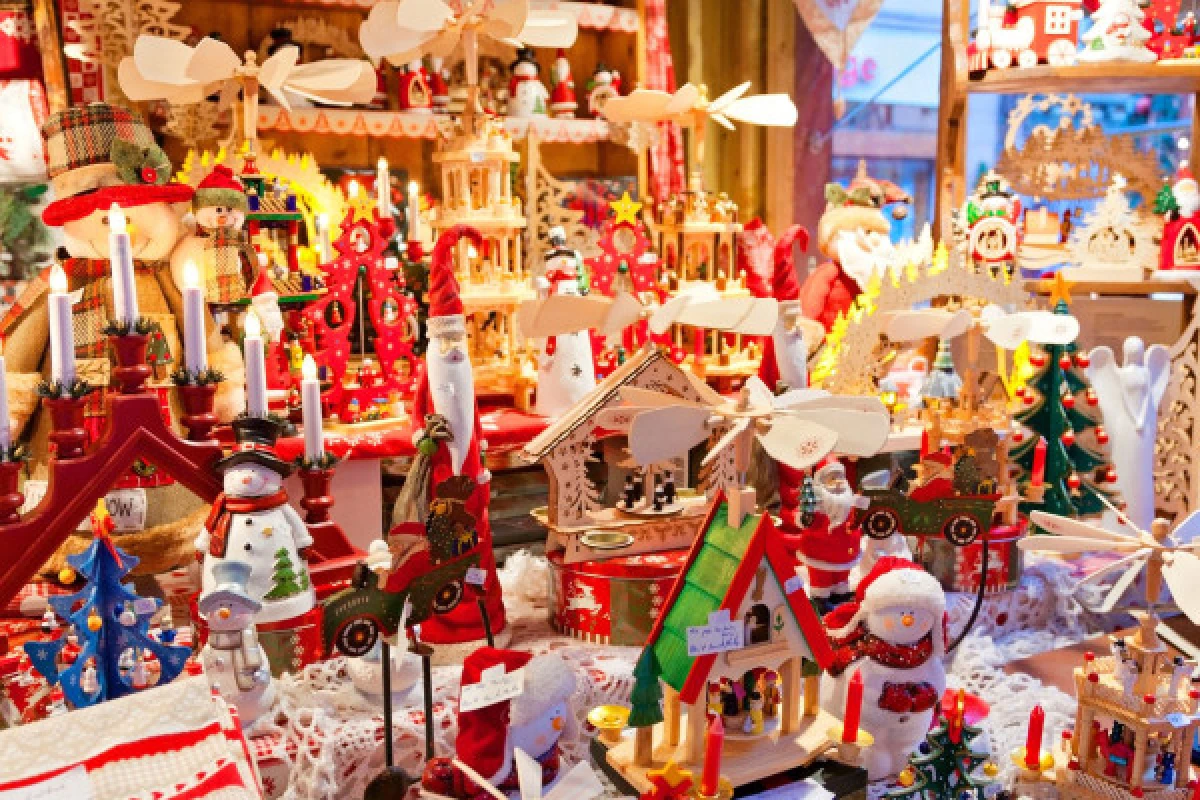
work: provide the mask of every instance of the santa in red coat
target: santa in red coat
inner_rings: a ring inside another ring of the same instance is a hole
[[[408,477],[397,512],[399,522],[389,535],[389,545],[394,557],[387,584],[388,591],[399,591],[418,574],[413,565],[433,566],[461,558],[476,557],[485,579],[482,586],[471,586],[439,596],[437,612],[421,624],[421,640],[434,646],[480,642],[487,637],[477,598],[482,596],[493,635],[501,633],[506,625],[501,589],[497,576],[489,518],[490,478],[482,457],[486,447],[476,402],[463,307],[453,269],[454,250],[460,238],[467,238],[482,251],[482,236],[472,227],[458,225],[443,233],[436,243],[431,258],[428,330],[429,343],[413,406],[413,417],[421,426],[417,434],[419,455]]]
[[[814,473],[812,482],[817,508],[807,520],[799,503],[789,508],[786,502],[780,512],[786,529],[793,526],[799,528],[797,555],[808,576],[807,589],[810,596],[824,607],[830,608],[852,596],[849,580],[851,571],[862,557],[861,534],[854,510],[858,501],[847,478],[844,466],[835,459],[827,459]]]
[[[821,322],[828,332],[839,315],[848,312],[872,273],[880,272],[887,266],[894,251],[890,238],[891,225],[882,211],[888,204],[910,202],[908,194],[889,181],[872,179],[866,173],[865,162],[860,162],[858,174],[847,188],[833,182],[826,186],[827,207],[818,224],[817,241],[821,253],[829,259],[810,273],[800,291],[800,302],[804,316]],[[893,218],[900,219],[906,214],[904,205],[892,211]]]

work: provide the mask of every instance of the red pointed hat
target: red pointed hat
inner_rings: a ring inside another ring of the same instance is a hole
[[[475,228],[464,225],[456,225],[441,234],[435,245],[431,258],[430,281],[430,300],[427,330],[430,337],[454,333],[459,334],[465,333],[465,319],[459,284],[455,276],[454,261],[455,251],[460,239],[466,238],[477,248],[482,249],[484,244],[481,234]]]

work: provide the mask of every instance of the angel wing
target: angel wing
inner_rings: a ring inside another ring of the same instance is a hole
[[[1157,343],[1147,348],[1144,358],[1144,362],[1148,372],[1148,384],[1150,396],[1156,407],[1160,404],[1167,390],[1173,370],[1169,348]]]
[[[1119,416],[1124,414],[1122,398],[1124,392],[1120,374],[1113,351],[1108,346],[1098,346],[1088,354],[1089,364],[1085,371],[1098,400],[1101,411],[1110,427],[1116,424]]]

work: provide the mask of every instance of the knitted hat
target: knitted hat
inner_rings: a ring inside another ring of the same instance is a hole
[[[252,614],[262,609],[262,603],[249,595],[246,586],[252,571],[251,565],[242,561],[222,560],[214,565],[212,573],[215,586],[212,590],[200,596],[197,602],[198,611],[202,614],[208,615],[213,613],[223,606],[229,606],[239,611]]]
[[[890,233],[891,226],[881,210],[889,204],[911,202],[910,196],[894,183],[885,180],[873,179],[867,175],[865,161],[860,161],[857,175],[846,188],[834,183],[827,184],[825,191],[827,202],[826,209],[818,223],[817,240],[820,251],[828,258],[835,258],[834,241],[839,231],[859,229],[886,234]],[[900,209],[895,209],[892,215],[897,218],[902,218]]]
[[[245,193],[245,187],[239,178],[235,176],[231,168],[222,164],[215,167],[197,186],[192,204],[194,210],[206,207],[221,206],[243,211],[248,211],[248,203]]]
[[[937,579],[908,559],[895,556],[884,556],[879,559],[871,570],[859,583],[855,590],[856,601],[844,604],[826,617],[825,623],[831,637],[838,638],[848,635],[865,619],[868,613],[898,606],[928,610],[935,616],[932,632],[935,656],[939,657],[945,654],[944,616],[946,609],[945,593]]]
[[[101,103],[68,108],[51,116],[41,130],[45,140],[48,172],[56,200],[43,209],[42,219],[47,225],[56,226],[85,217],[114,203],[127,207],[156,203],[186,202],[194,195],[191,186],[171,183],[172,165],[141,117],[128,109]]]
[[[460,239],[465,237],[477,248],[484,248],[483,238],[477,229],[465,225],[455,225],[441,235],[435,245],[431,258],[429,298],[430,302],[427,323],[427,331],[430,338],[453,333],[462,334],[466,331],[465,317],[458,283],[454,273],[454,251]]]

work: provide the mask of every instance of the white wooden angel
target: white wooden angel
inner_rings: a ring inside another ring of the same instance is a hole
[[[1126,505],[1125,513],[1136,527],[1148,529],[1154,517],[1155,505],[1153,470],[1159,408],[1167,387],[1171,370],[1170,352],[1162,344],[1146,348],[1140,337],[1128,337],[1124,344],[1124,366],[1117,367],[1112,350],[1104,345],[1091,350],[1087,374],[1097,396],[1110,442],[1112,461],[1117,473],[1117,484]]]

